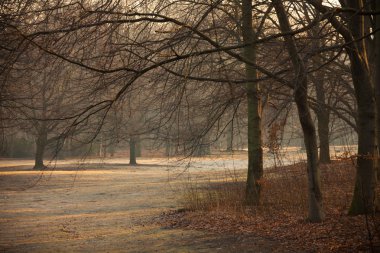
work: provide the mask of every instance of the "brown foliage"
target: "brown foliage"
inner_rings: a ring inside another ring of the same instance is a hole
[[[352,196],[354,181],[354,165],[347,160],[321,166],[321,173],[324,201],[324,207],[326,211],[326,220],[321,223],[309,223],[305,219],[307,213],[306,164],[299,164],[271,169],[267,170],[262,181],[263,193],[262,202],[260,208],[247,208],[243,206],[244,183],[236,179],[219,182],[209,182],[202,187],[198,186],[187,192],[185,210],[192,210],[183,212],[174,211],[164,214],[159,221],[168,226],[211,231],[217,233],[232,233],[240,235],[264,237],[279,242],[281,252],[303,251],[308,252],[354,252],[370,250],[370,243],[375,251],[379,244],[379,232],[380,218],[378,214],[352,217],[347,215],[347,210]]]

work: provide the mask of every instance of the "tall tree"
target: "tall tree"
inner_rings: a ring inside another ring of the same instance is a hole
[[[255,67],[248,63],[245,63],[245,74],[247,81],[246,85],[248,110],[248,170],[246,188],[246,202],[250,205],[258,205],[260,200],[260,190],[261,192],[260,180],[263,175],[263,153],[262,146],[261,123],[262,110],[261,105],[260,91],[258,82],[253,80],[257,79],[257,71]],[[252,63],[256,63],[256,44],[254,43],[257,38],[253,25],[253,15],[252,0],[242,0],[241,10],[242,14],[242,27],[243,43],[248,45],[244,47],[243,55],[245,59]]]
[[[309,210],[308,219],[312,222],[320,222],[324,217],[322,205],[322,195],[320,185],[320,177],[318,163],[318,159],[317,138],[314,123],[312,119],[308,102],[308,84],[307,71],[297,49],[296,43],[292,35],[285,35],[284,38],[286,47],[292,62],[295,75],[294,86],[294,99],[297,106],[299,119],[302,127],[307,157],[308,187]],[[284,7],[281,0],[273,0],[278,19],[282,33],[287,34],[291,34],[292,30]]]
[[[349,214],[360,214],[372,212],[376,209],[377,204],[376,187],[377,183],[376,170],[374,162],[376,144],[375,125],[375,106],[374,87],[372,82],[366,45],[365,40],[365,19],[361,12],[364,8],[364,0],[342,1],[341,5],[348,10],[353,10],[350,14],[341,16],[343,21],[334,16],[330,16],[329,20],[338,33],[344,38],[345,43],[344,47],[349,57],[351,73],[353,81],[358,110],[358,122],[357,126],[358,132],[358,150],[356,175],[354,192]],[[308,0],[316,9],[324,14],[331,13],[332,9],[315,0]]]
[[[330,154],[329,131],[330,111],[327,106],[326,101],[326,93],[325,74],[323,70],[314,73],[314,75],[311,75],[315,88],[316,93],[317,105],[315,111],[317,118],[318,123],[319,153],[319,163],[330,163]],[[311,38],[313,39],[312,46],[313,50],[317,51],[323,44],[323,38],[319,38],[319,34],[321,27],[319,23],[310,29]],[[312,64],[314,68],[319,68],[322,64],[322,55],[318,54],[312,59]],[[314,18],[317,20],[320,20],[320,14],[317,10]],[[305,8],[307,19],[311,22],[308,14],[307,8]]]

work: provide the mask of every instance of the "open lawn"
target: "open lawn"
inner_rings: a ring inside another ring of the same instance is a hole
[[[177,203],[178,190],[187,174],[183,173],[186,164],[170,164],[164,159],[141,160],[139,166],[131,167],[126,164],[127,160],[116,159],[101,161],[88,161],[88,164],[79,166],[72,161],[59,161],[47,171],[32,171],[31,161],[23,160],[1,160],[0,177],[0,252],[215,252],[273,252],[277,244],[271,240],[248,236],[240,237],[234,235],[166,227],[155,222],[162,212],[180,208]],[[210,160],[210,166],[215,164],[215,160]]]

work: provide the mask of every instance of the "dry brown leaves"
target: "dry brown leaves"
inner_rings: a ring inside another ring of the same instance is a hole
[[[379,237],[380,227],[380,218],[378,214],[370,216],[350,216],[346,214],[347,201],[351,196],[351,183],[346,183],[347,188],[336,177],[342,178],[341,170],[347,170],[348,164],[336,163],[322,169],[324,187],[326,219],[320,223],[310,223],[305,220],[305,210],[301,213],[296,209],[281,207],[276,210],[275,208],[247,209],[243,212],[236,212],[222,208],[206,211],[171,211],[163,214],[158,220],[161,225],[172,228],[180,228],[200,230],[223,234],[235,234],[240,237],[245,236],[250,237],[254,236],[267,238],[280,243],[282,252],[370,252],[371,247],[374,252],[380,252],[380,241]],[[287,174],[291,169],[300,174],[300,169],[287,167]]]
[[[245,235],[250,237],[253,235],[274,240],[280,243],[284,252],[361,252],[369,252],[369,243],[367,230],[364,216],[358,216],[354,217],[332,212],[327,214],[326,219],[321,223],[309,223],[302,216],[289,214],[278,214],[274,216],[267,216],[260,214],[251,215],[247,214],[243,216],[221,211],[203,212],[182,212],[172,211],[163,214],[160,218],[160,223],[165,226],[171,228],[182,228],[200,230],[205,230],[211,232],[225,234],[235,234],[240,237]],[[379,246],[379,238],[375,237],[373,242],[374,246]]]

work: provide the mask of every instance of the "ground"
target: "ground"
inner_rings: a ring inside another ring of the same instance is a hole
[[[268,252],[281,251],[276,242],[265,238],[233,235],[199,231],[187,229],[165,227],[154,221],[164,212],[181,208],[177,200],[180,185],[186,177],[187,163],[173,165],[164,159],[154,159],[140,160],[140,166],[132,167],[127,164],[127,160],[115,159],[100,161],[89,160],[85,165],[70,161],[60,161],[50,165],[48,171],[32,171],[32,161],[22,160],[0,160],[0,252],[215,252]],[[238,159],[234,163],[245,166],[246,161]],[[217,165],[222,168],[220,161],[212,161],[210,165]]]
[[[0,252],[371,252],[380,252],[380,216],[376,214],[368,216],[348,216],[347,212],[352,196],[355,168],[351,158],[343,159],[321,167],[322,188],[326,218],[322,223],[310,223],[306,221],[307,203],[306,164],[301,162],[266,169],[262,183],[262,202],[259,208],[250,208],[242,204],[244,195],[244,181],[247,164],[246,154],[223,155],[189,160],[170,160],[161,158],[141,159],[138,166],[129,166],[126,159],[108,159],[100,160],[88,159],[84,162],[69,160],[51,163],[45,171],[32,171],[33,161],[23,160],[0,160]],[[265,160],[272,167],[269,155]]]

